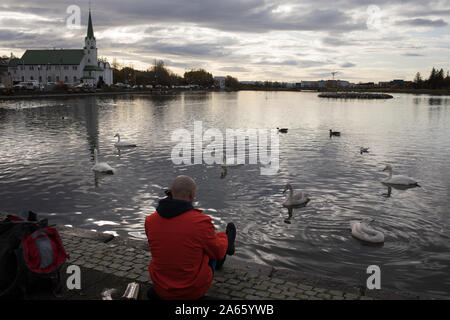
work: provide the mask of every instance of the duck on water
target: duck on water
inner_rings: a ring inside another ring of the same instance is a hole
[[[333,131],[331,128],[329,131],[330,137],[335,136],[339,136],[342,134],[338,131]]]

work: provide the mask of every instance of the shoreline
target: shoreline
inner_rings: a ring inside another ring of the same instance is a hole
[[[0,101],[22,100],[62,98],[76,98],[85,97],[108,96],[135,95],[158,96],[165,96],[177,94],[182,92],[195,93],[226,92],[253,91],[264,91],[287,92],[315,92],[320,94],[327,93],[330,91],[314,89],[305,89],[287,88],[283,89],[267,88],[243,88],[245,89],[233,90],[219,90],[215,89],[193,90],[189,90],[169,89],[161,91],[148,91],[144,90],[136,91],[110,91],[88,92],[71,93],[63,92],[35,93],[25,94],[0,95]],[[352,93],[386,93],[409,94],[420,96],[424,95],[433,96],[443,96],[450,95],[450,90],[408,89],[386,89],[370,88],[364,89],[352,88],[351,90],[347,90],[344,88],[339,88],[339,93],[347,94]]]
[[[217,270],[207,296],[225,300],[235,299],[244,300],[376,300],[407,300],[430,299],[430,297],[420,296],[406,292],[400,292],[386,289],[374,290],[364,290],[357,282],[351,283],[303,272],[293,272],[289,270],[244,261],[232,256],[227,258],[226,262],[221,270]],[[152,286],[147,267],[151,257],[146,241],[119,237],[95,231],[57,225],[56,228],[60,235],[68,255],[66,266],[73,264],[80,266],[89,279],[101,277],[107,279],[118,286],[125,288],[127,283],[134,281],[139,282],[144,289]],[[71,290],[63,289],[62,296],[58,299],[101,299],[101,293],[98,288],[101,281],[93,283],[84,283],[81,290]],[[6,217],[6,213],[0,213],[0,220]],[[61,273],[66,276],[64,270],[64,266]],[[83,293],[83,290],[91,293]]]

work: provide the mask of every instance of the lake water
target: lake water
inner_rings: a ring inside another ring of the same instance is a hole
[[[330,100],[317,98],[317,93],[275,92],[239,92],[235,93],[190,93],[167,96],[94,97],[53,100],[0,101],[0,210],[15,212],[31,209],[49,216],[52,222],[109,232],[126,237],[135,237],[144,231],[143,224],[146,216],[154,211],[158,200],[175,176],[186,173],[196,179],[198,186],[196,205],[211,215],[217,228],[223,230],[229,221],[234,221],[238,230],[236,257],[242,259],[281,268],[365,283],[367,265],[380,265],[382,273],[382,287],[450,298],[450,98],[396,94],[391,100]],[[171,142],[171,134],[177,127],[193,131],[194,121],[203,121],[203,128],[232,129],[288,127],[290,132],[279,135],[280,167],[278,174],[270,176],[261,175],[259,163],[229,169],[224,177],[221,165],[173,165],[170,152],[177,142]],[[386,234],[383,246],[368,246],[353,238],[349,229],[349,221],[374,218],[373,226]],[[294,210],[290,223],[286,225],[287,210],[280,205],[284,198],[282,193],[285,183],[291,183],[295,189],[306,189],[312,199],[306,207]],[[422,187],[405,190],[394,189],[387,197],[387,188],[379,182],[387,176],[382,170],[386,164],[392,165],[395,173],[408,175],[417,179]],[[116,169],[115,175],[97,175],[92,171],[93,149],[98,146],[100,159]],[[138,143],[138,148],[118,151],[114,146],[114,136],[118,131],[123,139]],[[342,132],[341,137],[329,138],[329,128]],[[370,153],[360,155],[359,146],[370,146]]]

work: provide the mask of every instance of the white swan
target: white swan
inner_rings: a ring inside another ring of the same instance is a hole
[[[296,190],[295,193],[290,184],[286,184],[285,188],[283,192],[284,193],[288,190],[290,191],[289,192],[286,197],[282,204],[283,206],[284,207],[289,209],[295,207],[304,205],[310,200],[308,194],[300,190]]]
[[[114,145],[117,147],[136,147],[137,145],[133,143],[125,141],[120,141],[120,134],[118,133],[116,133],[114,137],[117,137],[118,139],[118,140]]]
[[[392,175],[393,169],[392,171],[392,166],[388,165],[382,170],[384,171],[388,171],[390,176],[386,179],[382,181],[382,182],[386,184],[397,185],[416,186],[419,186],[418,182],[412,178],[407,176],[401,175]]]
[[[369,225],[374,219],[365,219],[361,222],[355,221],[350,222],[350,226],[352,234],[352,236],[360,240],[371,243],[384,243],[384,234],[380,231],[374,229]]]
[[[98,152],[96,148],[94,151],[94,156],[95,164],[92,168],[93,171],[110,174],[112,174],[114,173],[114,169],[105,162],[98,162]]]

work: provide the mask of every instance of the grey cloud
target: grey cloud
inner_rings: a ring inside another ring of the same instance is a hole
[[[430,19],[416,18],[414,19],[410,19],[398,21],[395,23],[398,25],[403,25],[419,27],[443,27],[448,25],[449,24],[442,19],[432,20]]]
[[[350,62],[346,62],[346,63],[339,65],[343,68],[349,68],[354,67],[357,65],[355,64]]]
[[[267,59],[261,59],[258,61],[256,61],[251,64],[262,65],[284,66],[298,66],[303,68],[307,68],[326,65],[330,63],[328,62],[319,61],[303,59],[293,60],[280,60],[282,61]]]
[[[425,56],[423,54],[415,53],[406,53],[402,54],[403,56],[412,57],[421,57]]]
[[[220,71],[229,72],[248,72],[250,71],[246,68],[237,66],[232,66],[234,67],[223,67],[219,69]]]
[[[353,41],[348,40],[329,36],[322,39],[322,43],[326,45],[335,46],[350,46],[355,44],[355,42]]]
[[[200,26],[229,31],[248,32],[266,32],[274,30],[334,30],[349,31],[365,28],[364,23],[354,21],[345,11],[341,11],[339,7],[321,6],[315,7],[313,2],[308,10],[294,10],[288,14],[281,15],[273,12],[277,7],[280,1],[256,0],[224,0],[220,1],[200,0],[183,1],[179,0],[137,0],[131,1],[111,0],[107,2],[94,2],[93,11],[95,24],[102,27],[122,25],[134,25],[164,22],[171,23],[193,23]],[[67,6],[73,4],[73,0],[53,1],[49,0],[44,2],[40,8],[35,5],[35,1],[23,0],[20,7],[10,0],[4,0],[5,4],[9,4],[11,10],[36,14],[48,17],[58,17],[63,18],[67,16],[65,10]],[[82,20],[86,20],[86,8],[82,8]]]

